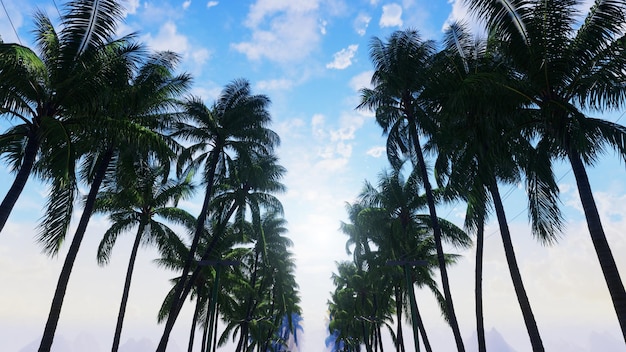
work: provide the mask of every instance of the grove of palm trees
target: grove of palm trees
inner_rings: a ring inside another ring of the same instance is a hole
[[[291,193],[284,181],[311,175],[293,175],[281,161],[290,154],[280,141],[298,128],[275,119],[270,95],[257,93],[259,85],[239,76],[233,63],[232,77],[211,100],[198,95],[196,76],[180,68],[190,56],[146,45],[147,35],[126,30],[127,2],[114,0],[68,0],[52,11],[38,10],[32,14],[32,44],[0,40],[0,154],[10,180],[0,205],[0,242],[31,230],[37,234],[32,244],[46,261],[58,260],[61,265],[53,292],[34,292],[49,308],[35,347],[39,351],[60,351],[58,326],[69,313],[64,308],[72,294],[71,282],[82,270],[79,259],[87,255],[105,271],[113,261],[124,261],[124,276],[115,277],[121,287],[110,332],[110,351],[122,351],[138,316],[150,316],[160,335],[151,337],[156,351],[300,351],[310,317],[304,309],[302,285],[311,286],[311,277],[298,275],[298,265],[322,255],[317,248],[307,248],[309,257],[298,257],[294,229],[306,230],[287,219],[292,213],[282,200],[296,198],[309,205],[306,215],[314,216],[317,189]],[[592,169],[610,153],[626,163],[626,126],[604,118],[604,114],[626,112],[626,1],[598,0],[589,7],[575,0],[464,0],[468,18],[447,23],[440,41],[408,26],[368,40],[370,84],[358,88],[358,102],[350,107],[383,134],[385,167],[377,171],[376,180],[350,179],[360,190],[349,200],[325,198],[326,203],[343,203],[346,214],[333,214],[349,259],[337,261],[325,305],[315,309],[324,314],[326,339],[314,348],[330,351],[442,351],[432,334],[433,321],[444,321],[449,344],[459,351],[490,351],[486,336],[489,301],[483,299],[484,288],[487,227],[492,226],[501,245],[504,274],[499,279],[512,287],[522,334],[532,352],[549,350],[539,316],[521,263],[527,254],[514,245],[516,237],[531,236],[543,246],[557,248],[570,231],[556,165],[565,165],[572,172],[586,234],[602,273],[602,285],[621,336],[618,348],[626,347],[626,295],[617,259],[606,234],[615,230],[602,219],[590,177]],[[150,312],[136,311],[134,291],[146,265],[165,273],[164,292],[149,292],[159,296],[160,307]],[[504,188],[522,188],[529,230],[522,233],[512,225]],[[37,187],[44,200],[37,223],[12,222],[31,186]],[[453,276],[470,249],[475,252],[471,290],[459,291]],[[471,326],[458,299],[472,296]],[[431,297],[439,317],[426,313],[423,295]],[[84,314],[102,303],[83,296]],[[123,240],[132,243],[130,253],[120,253]],[[462,221],[451,220],[452,208],[462,213]],[[171,336],[184,330],[184,346]],[[79,285],[88,286],[99,280],[95,275]],[[308,173],[323,177],[319,168],[309,168]],[[157,256],[145,261],[142,251]],[[277,93],[279,102],[290,98]],[[546,296],[567,294],[545,291]]]

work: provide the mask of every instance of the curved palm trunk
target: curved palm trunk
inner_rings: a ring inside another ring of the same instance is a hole
[[[408,266],[405,265],[404,269],[406,277],[408,289],[408,294],[411,306],[412,314],[414,337],[415,347],[415,351],[419,352],[419,341],[418,330],[422,337],[425,348],[427,352],[433,352],[429,342],[419,310],[416,300],[414,288],[412,280],[410,279],[409,270]]]
[[[121,334],[129,293],[134,267],[135,262],[145,225],[142,222],[139,226],[132,249],[128,267],[127,270],[124,288],[117,320],[115,333],[114,336],[112,348],[112,352],[117,352],[119,348],[120,338],[121,340]]]
[[[569,151],[568,155],[576,181],[587,224],[592,241],[613,303],[624,339],[626,342],[626,293],[619,272],[603,229],[598,211],[591,189],[588,177],[583,163],[578,154],[573,151]]]
[[[476,256],[475,279],[475,298],[477,331],[478,347],[478,352],[486,352],[486,347],[484,325],[482,290],[483,254],[484,240],[484,220],[482,219],[478,222],[476,245]]]
[[[191,328],[188,346],[188,352],[192,352],[193,350],[196,326],[201,306],[202,302],[202,298],[198,295],[197,297],[196,306],[194,310],[194,314],[193,315]]]
[[[23,190],[32,170],[40,145],[40,139],[36,137],[36,133],[31,132],[24,150],[24,154],[22,164],[12,184],[0,205],[0,232],[2,231],[17,201]]]
[[[93,210],[97,193],[104,178],[114,151],[110,148],[105,153],[92,182],[88,196],[77,228],[61,271],[42,338],[38,352],[49,352],[52,345],[64,298],[72,269]]]
[[[431,185],[428,177],[428,173],[425,162],[420,143],[419,136],[414,125],[411,129],[411,136],[414,142],[414,147],[416,155],[418,159],[418,165],[422,177],[429,210],[430,217],[432,222],[433,236],[435,241],[438,261],[448,316],[450,325],[452,329],[458,352],[465,352],[464,344],[460,332],[453,304],[450,288],[441,238],[441,229],[439,225],[434,198]]]
[[[396,352],[405,352],[403,339],[402,320],[402,296],[400,287],[396,285],[395,290],[396,314],[397,325],[396,334],[396,339],[395,343],[396,347]]]
[[[202,208],[198,217],[194,236],[190,248],[189,253],[182,271],[181,277],[186,277],[191,269],[191,264],[194,260],[197,249],[205,224],[208,213],[208,208],[212,194],[215,172],[219,158],[219,154],[215,153],[211,159],[209,170],[206,190]],[[188,291],[185,287],[185,283],[182,279],[177,285],[174,296],[175,297],[171,306],[161,339],[157,348],[156,352],[165,352],[170,335],[179,313],[185,301]]]
[[[488,187],[493,199],[494,205],[496,212],[505,253],[506,258],[512,281],[522,313],[529,336],[533,351],[538,352],[543,352],[544,348],[542,342],[536,322],[526,293],[517,263],[509,229],[508,226],[505,213],[495,177],[490,180]]]
[[[188,281],[180,283],[176,290],[180,288],[182,292],[179,298],[179,304],[173,303],[169,315],[175,315],[175,317],[168,317],[168,321],[171,324],[166,324],[161,340],[157,348],[156,352],[165,352],[170,335],[177,317],[181,310],[184,302],[199,274],[199,270],[195,270]],[[207,247],[200,260],[207,260],[218,241],[221,235],[221,232],[230,218],[237,208],[237,204],[233,204],[226,215],[222,225],[214,235],[211,241]]]

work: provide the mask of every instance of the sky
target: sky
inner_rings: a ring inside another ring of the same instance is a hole
[[[288,171],[284,181],[288,191],[278,196],[283,204],[297,266],[304,320],[300,351],[325,351],[324,340],[327,335],[327,301],[333,288],[330,278],[337,261],[350,259],[345,249],[346,237],[339,232],[340,221],[346,221],[345,203],[354,201],[366,180],[375,183],[380,172],[387,167],[384,151],[384,138],[371,113],[354,109],[359,103],[358,89],[368,86],[372,71],[367,49],[372,36],[384,39],[395,30],[415,27],[425,39],[440,41],[445,24],[454,19],[469,20],[460,2],[453,0],[306,0],[207,1],[189,0],[127,0],[125,18],[119,29],[120,35],[137,32],[140,40],[155,50],[173,50],[182,56],[179,72],[189,72],[195,78],[191,92],[211,105],[224,85],[239,77],[250,80],[254,93],[269,95],[274,129],[281,137],[280,162]],[[567,164],[555,164],[567,226],[558,244],[547,247],[537,242],[530,233],[523,186],[501,186],[521,273],[547,351],[623,351],[621,332],[589,237],[573,176]],[[37,349],[67,246],[54,258],[45,257],[35,239],[36,225],[43,211],[45,186],[31,178],[0,238],[0,343],[2,351],[29,352]],[[53,348],[53,352],[104,351],[110,348],[133,235],[120,238],[108,266],[99,268],[95,260],[97,246],[107,226],[107,217],[93,216],[72,273]],[[496,223],[491,218],[486,231],[484,274],[485,325],[493,351],[505,351],[504,344],[517,351],[531,350],[508,272]],[[152,261],[159,256],[152,248],[142,248],[138,257],[122,338],[121,351],[152,351],[161,336],[162,326],[156,324],[156,313],[170,285],[168,280],[177,274],[157,268]],[[609,151],[588,171],[609,242],[623,276],[626,272],[626,237],[621,235],[626,226],[626,182],[624,165]],[[449,249],[463,256],[449,271],[451,288],[461,330],[468,351],[476,350],[473,283],[475,248],[462,251]],[[0,34],[4,41],[31,44],[32,14],[37,7],[55,18],[63,0],[2,0],[17,35],[2,8],[0,12]],[[430,292],[418,290],[417,297],[434,350],[447,351],[455,348],[451,331],[445,324]],[[186,350],[193,305],[187,304],[177,323],[170,344],[170,351]],[[462,225],[464,204],[452,204],[441,209],[439,215]],[[0,171],[0,196],[5,194],[13,177],[4,166]],[[195,215],[200,209],[199,197],[180,204]],[[600,116],[624,124],[621,111]],[[80,217],[79,206],[73,219]]]

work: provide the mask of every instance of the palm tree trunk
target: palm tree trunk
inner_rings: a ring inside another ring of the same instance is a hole
[[[195,307],[193,316],[188,346],[188,352],[192,352],[194,343],[195,333],[197,321],[199,314],[202,302],[202,300],[199,294],[196,298],[196,307]],[[198,290],[200,290],[199,287]]]
[[[112,148],[109,148],[105,153],[92,182],[89,193],[77,228],[61,271],[42,338],[38,352],[49,352],[52,345],[62,306],[65,294],[73,266],[93,210],[97,193],[104,178],[113,154]]]
[[[27,143],[24,150],[24,154],[20,168],[12,184],[0,205],[0,233],[5,225],[11,212],[23,190],[32,170],[40,145],[40,139],[36,136],[36,132],[31,132],[29,134]]]
[[[207,308],[203,325],[204,330],[203,331],[203,335],[201,343],[201,352],[208,352],[206,348],[207,344],[207,339],[209,331],[209,322],[210,318],[208,312],[208,307],[211,303],[210,302],[211,298],[210,296],[207,303],[206,301],[207,307]]]
[[[493,199],[498,221],[506,258],[512,281],[522,313],[529,336],[533,351],[538,352],[543,352],[544,348],[542,342],[536,322],[525,290],[520,272],[517,263],[509,229],[508,226],[505,213],[495,177],[490,180],[488,187]]]
[[[396,285],[394,291],[395,291],[396,313],[397,326],[396,331],[396,342],[395,340],[396,348],[396,352],[405,352],[403,339],[402,320],[402,296],[400,286]]]
[[[433,352],[429,342],[419,310],[416,300],[413,283],[410,277],[408,265],[404,265],[404,269],[407,280],[407,284],[408,290],[407,294],[411,305],[414,329],[415,348],[416,352],[420,351],[419,350],[419,345],[418,330],[422,337],[425,348],[427,352]]]
[[[127,270],[124,288],[118,315],[112,348],[112,352],[118,352],[123,323],[126,309],[133,272],[135,262],[145,225],[142,222],[139,226],[133,246]]]
[[[476,256],[475,279],[475,298],[477,330],[478,348],[478,352],[486,352],[486,347],[484,325],[482,290],[483,254],[484,240],[484,218],[478,221],[476,245]]]
[[[568,154],[577,185],[591,239],[595,249],[617,316],[624,340],[626,341],[626,292],[611,250],[605,235],[596,204],[591,189],[588,177],[583,163],[578,154],[574,151],[570,150]]]
[[[441,229],[439,225],[432,188],[430,183],[427,169],[422,151],[418,133],[414,125],[410,130],[411,136],[414,142],[414,147],[416,155],[418,159],[418,166],[423,180],[423,184],[427,200],[432,226],[441,278],[449,321],[455,340],[458,352],[465,352],[464,344],[460,332],[453,304],[450,288],[441,238]]]
[[[219,302],[220,301],[216,302],[216,306],[214,314],[214,324],[213,329],[214,333],[213,342],[213,347],[211,351],[214,352],[216,351],[217,347],[217,339],[218,333],[217,335],[218,323],[218,322]]]
[[[203,231],[208,213],[209,204],[212,196],[213,185],[219,154],[220,153],[214,153],[211,159],[208,173],[209,179],[208,179],[202,208],[200,214],[198,215],[196,227],[193,239],[190,248],[189,253],[184,265],[181,277],[186,277],[191,269],[191,265],[195,258],[196,251]],[[165,352],[167,347],[168,340],[179,313],[185,301],[188,291],[185,294],[185,282],[181,280],[178,284],[175,291],[173,303],[170,309],[163,333],[156,351],[159,352]]]

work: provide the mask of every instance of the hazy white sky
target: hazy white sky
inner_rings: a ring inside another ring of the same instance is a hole
[[[304,323],[301,351],[323,351],[326,334],[326,302],[333,287],[329,277],[335,269],[335,261],[347,259],[344,236],[338,231],[340,221],[345,219],[344,203],[355,198],[366,178],[373,182],[386,163],[383,152],[384,140],[371,115],[353,110],[358,103],[358,89],[368,84],[372,68],[368,56],[368,44],[372,36],[387,37],[393,30],[415,27],[428,39],[440,40],[442,28],[450,17],[464,18],[464,11],[452,1],[312,0],[202,1],[128,0],[126,21],[119,30],[123,33],[139,31],[141,39],[157,50],[175,50],[183,56],[181,69],[194,74],[193,93],[204,98],[209,105],[225,84],[240,76],[251,81],[255,92],[266,94],[272,99],[273,127],[283,139],[279,154],[288,174],[285,180],[289,192],[281,196],[298,266],[297,276],[301,291]],[[559,165],[555,173],[561,178],[562,199],[568,225],[559,246],[543,247],[531,238],[527,223],[523,188],[504,186],[501,193],[510,193],[505,203],[524,280],[547,351],[606,351],[624,349],[615,315],[587,232],[574,181],[566,166]],[[0,239],[0,343],[2,351],[34,351],[39,343],[65,251],[52,259],[44,257],[34,239],[35,225],[42,212],[45,190],[31,179]],[[109,266],[97,267],[95,259],[96,247],[107,225],[105,218],[94,217],[90,224],[70,281],[53,351],[106,351],[111,343],[132,237],[120,238]],[[490,223],[486,234],[484,284],[486,329],[496,329],[517,352],[531,349],[509,277],[496,224]],[[150,351],[161,335],[162,327],[156,324],[156,313],[175,274],[157,269],[151,262],[158,254],[145,248],[138,258],[122,340],[128,351]],[[621,234],[626,227],[626,189],[624,165],[610,154],[589,173],[609,240],[623,276],[626,265],[626,238]],[[474,250],[470,248],[449,274],[461,329],[470,350],[474,348],[473,280]],[[452,332],[445,326],[430,292],[418,292],[418,299],[434,349],[444,351],[453,348]],[[36,6],[56,17],[53,0],[3,0],[22,42],[29,43],[32,14]],[[171,351],[185,350],[192,309],[189,304],[177,323]],[[6,43],[17,39],[4,13],[0,11],[0,34]],[[463,205],[442,208],[440,215],[462,225]],[[0,194],[4,195],[13,177],[7,170],[0,170]],[[197,215],[200,207],[196,199],[181,205]],[[605,116],[615,122],[620,114]]]

